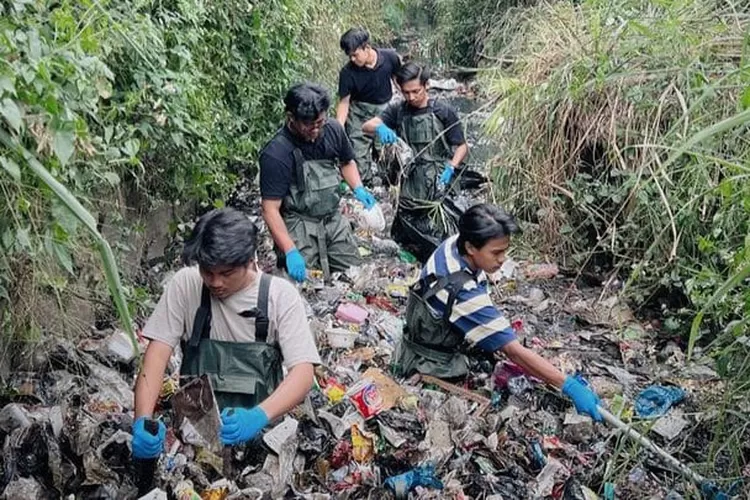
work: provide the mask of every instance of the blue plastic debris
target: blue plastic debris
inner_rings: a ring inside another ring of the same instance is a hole
[[[635,402],[635,410],[637,415],[642,418],[656,418],[665,415],[670,408],[684,399],[686,394],[684,390],[678,387],[653,385],[648,387],[639,393]]]
[[[385,479],[385,485],[392,490],[397,498],[407,498],[409,491],[418,486],[428,487],[438,489],[443,489],[443,484],[435,475],[435,468],[434,464],[429,463],[402,474]]]
[[[538,470],[542,469],[547,463],[547,459],[542,448],[540,441],[538,439],[534,439],[529,442],[529,447],[531,459],[533,469]]]
[[[615,500],[615,485],[612,483],[608,482],[604,484],[603,495],[604,500]]]

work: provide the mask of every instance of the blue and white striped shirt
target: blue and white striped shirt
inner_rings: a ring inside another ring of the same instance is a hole
[[[421,279],[433,274],[439,278],[460,270],[465,270],[473,275],[475,279],[467,281],[457,295],[450,317],[450,323],[463,332],[468,342],[483,350],[491,352],[500,349],[517,338],[508,321],[492,302],[489,294],[487,277],[483,271],[473,272],[467,262],[458,252],[457,242],[458,236],[454,235],[443,242],[435,251],[422,269]],[[430,306],[439,316],[444,313],[449,294],[446,290],[441,290],[427,301]]]

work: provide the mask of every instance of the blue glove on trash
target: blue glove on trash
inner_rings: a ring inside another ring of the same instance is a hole
[[[443,185],[447,185],[451,180],[453,176],[454,172],[454,168],[449,162],[445,162],[443,171],[439,177],[439,183]]]
[[[262,429],[268,425],[269,421],[268,417],[263,409],[259,406],[256,406],[251,409],[239,408],[225,408],[221,414],[222,425],[221,430],[221,438],[224,445],[235,445],[244,443],[253,439]]]
[[[381,123],[376,127],[375,131],[379,141],[383,144],[392,144],[396,143],[397,139],[397,135],[393,130],[383,123]]]
[[[374,196],[367,190],[362,186],[358,186],[353,192],[354,197],[363,204],[365,209],[368,210],[374,207],[376,203]]]
[[[145,424],[150,417],[140,416],[134,423],[133,428],[132,451],[132,456],[137,459],[150,459],[157,458],[163,452],[166,433],[166,427],[162,421],[158,421],[158,427],[157,434],[154,435],[146,429]]]
[[[601,422],[602,418],[598,410],[599,398],[589,387],[573,376],[567,376],[562,387],[562,392],[573,400],[576,410],[580,413],[588,415],[597,422]]]
[[[293,248],[286,253],[286,266],[288,274],[295,280],[298,282],[304,281],[306,276],[305,260],[297,248]]]

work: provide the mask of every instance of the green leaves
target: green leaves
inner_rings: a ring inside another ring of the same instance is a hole
[[[0,103],[0,113],[15,132],[19,132],[23,124],[21,109],[13,99],[5,98]]]
[[[65,166],[75,151],[75,132],[64,130],[58,130],[54,132],[53,139],[53,143],[52,147],[55,154],[63,166]]]
[[[0,164],[5,170],[16,182],[20,182],[21,176],[20,167],[12,160],[3,156],[0,156]]]

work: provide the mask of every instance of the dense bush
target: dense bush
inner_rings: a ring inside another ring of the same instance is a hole
[[[662,306],[667,334],[682,334],[689,342],[689,352],[699,335],[704,346],[710,340],[721,372],[734,382],[726,396],[728,409],[747,394],[750,360],[747,338],[750,315],[750,145],[747,140],[750,118],[750,70],[747,31],[750,26],[750,15],[725,2],[686,0],[671,2],[585,0],[577,4],[562,2],[525,9],[506,23],[506,48],[494,55],[507,63],[490,72],[486,82],[490,93],[500,99],[488,129],[501,144],[494,171],[497,198],[530,223],[526,234],[535,239],[536,248],[560,260],[567,268],[597,272],[602,280],[619,277],[625,279],[625,292],[637,306]],[[707,318],[691,332],[692,318],[701,310]]]
[[[281,98],[292,81],[310,77],[332,84],[343,58],[338,48],[338,35],[355,22],[367,25],[376,37],[386,37],[381,0],[350,1],[268,0],[262,2],[181,0],[63,1],[26,0],[0,3],[0,52],[4,63],[0,69],[0,124],[3,140],[0,144],[0,190],[3,202],[0,208],[0,306],[4,332],[18,337],[30,329],[38,329],[30,315],[37,295],[57,295],[56,306],[65,309],[64,293],[70,282],[82,280],[81,271],[89,259],[88,242],[80,236],[76,221],[26,166],[15,146],[31,150],[47,169],[74,193],[101,222],[116,226],[125,202],[135,201],[141,210],[163,202],[221,205],[238,176],[253,176],[256,152],[282,122]],[[101,277],[93,276],[84,288],[96,289]],[[50,314],[45,306],[39,306],[41,315]]]

